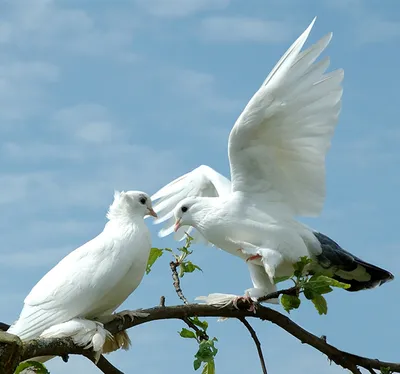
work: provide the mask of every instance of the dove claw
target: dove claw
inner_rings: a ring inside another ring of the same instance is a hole
[[[247,310],[251,312],[256,313],[256,305],[252,298],[248,295],[243,295],[245,296],[239,296],[235,297],[232,301],[232,305],[237,309],[240,310],[240,308],[238,306],[238,302],[241,301],[246,302],[250,304],[250,306]]]
[[[115,314],[116,317],[121,319],[123,323],[125,322],[125,318],[128,317],[129,317],[131,322],[133,322],[135,318],[143,318],[148,316],[150,314],[148,313],[137,311],[123,310],[123,311],[116,313]]]

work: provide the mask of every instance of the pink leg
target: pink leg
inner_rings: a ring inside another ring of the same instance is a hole
[[[262,256],[258,254],[250,256],[246,259],[246,262],[258,259],[260,259]]]

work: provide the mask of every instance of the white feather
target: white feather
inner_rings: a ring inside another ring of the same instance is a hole
[[[98,328],[92,338],[92,344],[97,348],[102,341],[103,333],[94,322],[76,319],[91,319],[108,315],[114,312],[137,287],[140,283],[144,274],[151,246],[150,233],[144,222],[144,216],[151,205],[151,201],[148,196],[148,206],[140,204],[139,198],[146,194],[136,191],[115,193],[115,199],[109,210],[108,215],[109,220],[100,234],[65,257],[36,284],[24,301],[24,306],[19,318],[10,328],[8,332],[17,335],[23,340],[35,338],[46,332],[46,335],[58,333],[63,334],[71,333],[84,340],[90,335],[90,331],[84,330],[89,326]]]
[[[177,204],[185,198],[193,196],[206,197],[215,197],[228,195],[231,191],[231,184],[229,180],[208,166],[202,165],[186,174],[174,180],[162,188],[152,196],[152,202],[158,200],[154,205],[154,209],[158,215],[158,219],[154,221],[155,225],[166,221],[164,228],[159,231],[159,236],[164,237],[173,233],[175,220],[173,216],[173,210]],[[193,237],[195,242],[200,242],[204,244],[208,244],[208,242],[199,232],[194,230],[193,227],[182,227],[179,231],[174,234],[174,238],[179,241],[185,239],[185,231]]]
[[[44,331],[40,335],[41,338],[61,338],[70,337],[76,345],[84,347],[87,349],[92,347],[95,352],[101,351],[106,339],[113,339],[112,334],[104,328],[103,324],[99,322],[78,318],[73,319],[60,324],[54,325]]]
[[[247,105],[233,127],[229,139],[229,155],[231,166],[232,190],[251,195],[262,194],[259,200],[266,204],[271,201],[279,201],[288,206],[294,215],[312,216],[320,214],[325,198],[325,157],[339,115],[342,92],[341,83],[343,79],[343,70],[337,70],[324,76],[329,63],[328,59],[316,64],[313,63],[326,47],[331,39],[331,33],[301,53],[299,53],[308,36],[314,21],[288,50]]]
[[[309,228],[295,220],[295,215],[312,216],[320,214],[325,198],[325,158],[341,109],[343,70],[325,73],[329,65],[329,58],[315,62],[331,41],[332,34],[328,34],[313,45],[301,52],[315,20],[309,26],[281,58],[242,112],[231,131],[228,142],[228,146],[232,183],[211,169],[203,166],[175,180],[155,194],[162,217],[159,222],[167,221],[166,228],[159,233],[164,236],[173,232],[174,219],[178,225],[194,227],[209,243],[247,261],[254,288],[246,290],[246,295],[254,299],[275,291],[274,278],[291,275],[294,263],[304,255],[323,262],[316,266],[341,280],[349,278],[365,283],[353,283],[354,290],[369,288],[393,279],[393,274],[361,260],[345,251],[329,238]],[[215,305],[224,305],[235,295],[213,294],[204,300]],[[365,269],[364,278],[360,272],[351,271],[344,274],[344,270],[355,266]],[[273,299],[268,302],[276,303],[278,299]],[[179,230],[178,237],[183,235]]]

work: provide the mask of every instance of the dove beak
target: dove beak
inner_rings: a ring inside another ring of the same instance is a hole
[[[176,220],[174,228],[174,231],[177,232],[181,226],[181,218],[180,218]]]
[[[148,214],[156,218],[158,217],[156,213],[152,208],[148,208]]]

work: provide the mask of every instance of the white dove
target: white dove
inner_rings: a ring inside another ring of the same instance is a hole
[[[39,337],[56,337],[71,336],[77,344],[88,347],[93,346],[99,353],[112,351],[121,347],[127,349],[130,342],[128,336],[125,332],[110,340],[110,333],[104,330],[101,323],[87,320],[106,321],[139,285],[145,272],[151,246],[151,237],[144,220],[145,215],[157,216],[152,207],[151,199],[146,193],[138,191],[115,192],[113,203],[110,205],[107,215],[108,221],[100,234],[65,257],[36,284],[26,298],[19,319],[9,328],[8,332],[17,335],[23,340],[27,340]],[[125,311],[117,314],[122,318],[127,315],[132,318],[136,315]],[[38,358],[44,361],[52,357]]]
[[[157,201],[154,208],[160,217],[155,223],[167,221],[165,229],[160,231],[160,237],[177,231],[177,240],[184,238],[185,225],[196,229],[195,235],[202,237],[216,246],[247,261],[254,288],[247,290],[246,295],[252,298],[258,298],[276,290],[273,278],[291,275],[293,270],[292,265],[305,255],[316,260],[318,270],[351,285],[348,291],[356,291],[376,286],[393,279],[393,275],[350,254],[328,237],[309,228],[295,220],[295,216],[317,216],[322,209],[325,197],[325,158],[338,118],[341,106],[343,70],[326,73],[330,60],[326,58],[316,63],[314,62],[330,42],[332,34],[327,35],[304,51],[300,52],[316,19],[310,25],[281,58],[238,118],[229,136],[228,149],[232,182],[207,166],[202,166],[168,184],[151,197]]]

